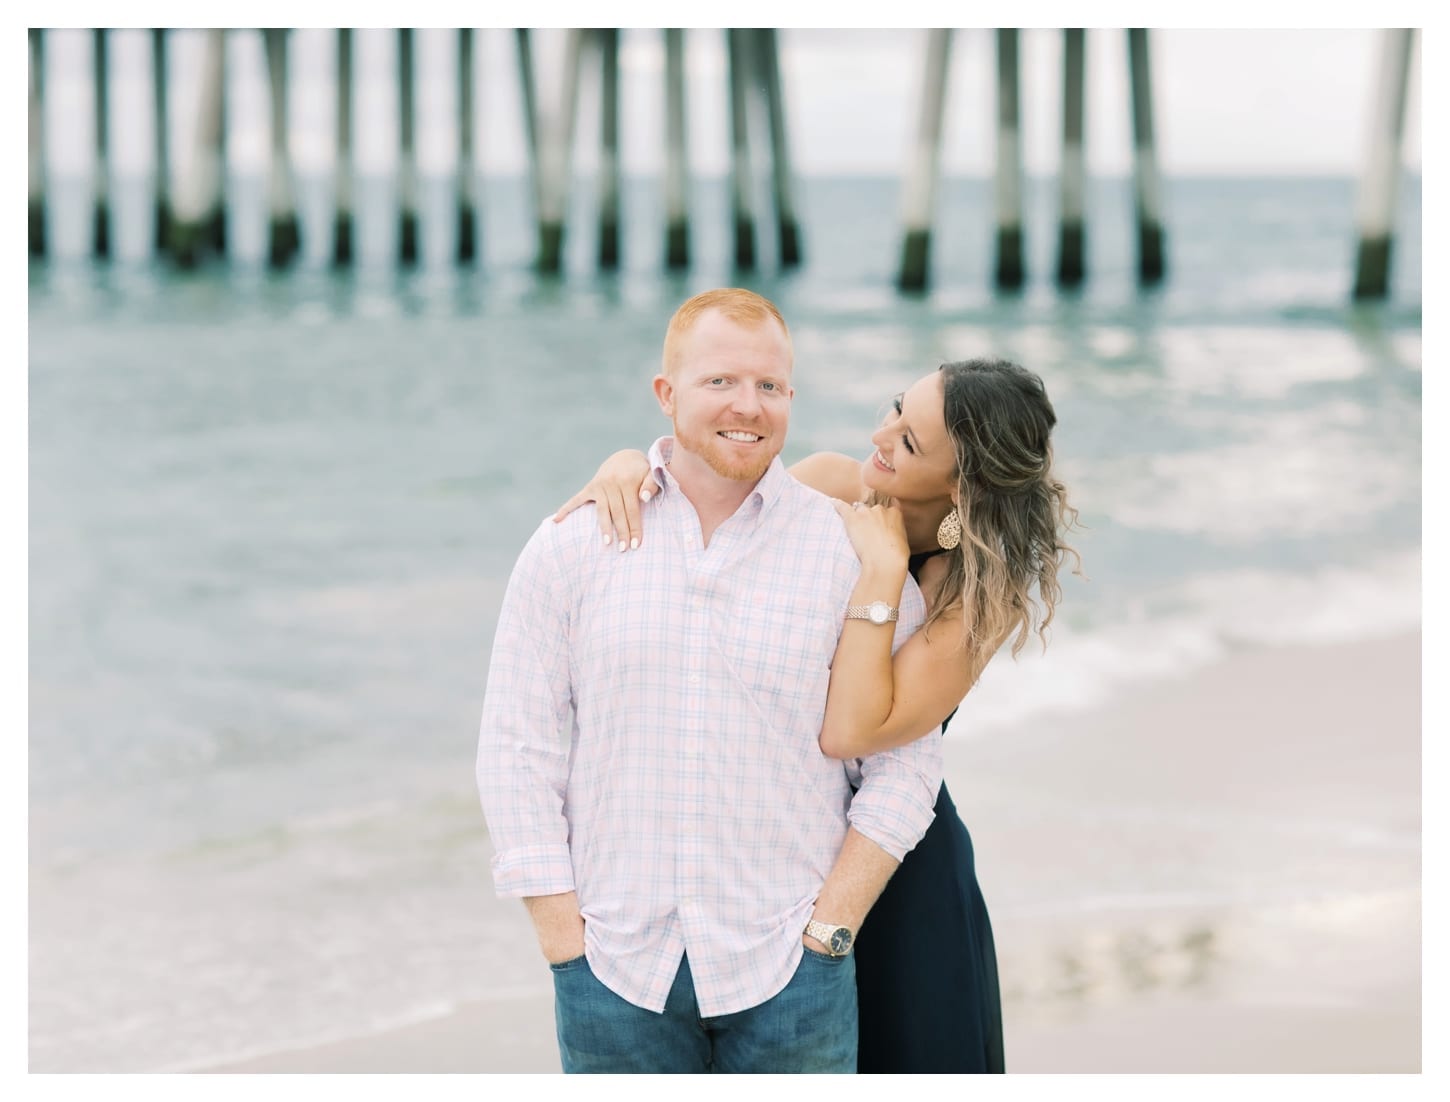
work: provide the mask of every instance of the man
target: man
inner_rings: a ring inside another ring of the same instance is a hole
[[[746,290],[705,292],[682,305],[670,323],[654,393],[675,429],[649,452],[659,492],[644,508],[650,538],[624,556],[603,547],[589,509],[540,525],[516,563],[500,613],[481,724],[477,780],[495,850],[493,873],[499,895],[523,897],[554,978],[560,1059],[566,1072],[854,1072],[857,1028],[852,936],[898,863],[928,827],[941,777],[940,739],[931,735],[898,750],[843,764],[817,748],[831,661],[860,565],[830,500],[790,478],[778,459],[789,422],[793,352],[785,324],[774,304]],[[921,593],[909,582],[896,628],[898,644],[925,619]]]

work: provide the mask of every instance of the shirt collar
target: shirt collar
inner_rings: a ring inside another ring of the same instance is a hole
[[[791,478],[777,454],[746,500],[751,501],[758,507],[758,513],[772,506],[786,488]],[[655,482],[660,486],[662,493],[679,491],[679,487],[668,467],[676,443],[672,436],[664,436],[656,440],[649,450],[648,459]]]

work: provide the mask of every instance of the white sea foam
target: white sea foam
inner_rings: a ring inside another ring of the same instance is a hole
[[[1375,452],[1363,448],[1365,409],[1346,400],[1295,411],[1285,410],[1259,424],[1256,436],[1194,449],[1071,463],[1069,474],[1077,498],[1109,510],[1114,523],[1142,530],[1202,535],[1220,543],[1248,545],[1278,536],[1296,538],[1362,530],[1367,513],[1419,503],[1418,444],[1397,444]]]
[[[1306,575],[1284,570],[1244,569],[1192,575],[1163,597],[1176,611],[1153,619],[1141,614],[1088,629],[1054,625],[1047,653],[1030,643],[1015,662],[1005,651],[992,661],[963,705],[951,733],[977,737],[1037,715],[1081,711],[1101,704],[1141,683],[1188,673],[1245,647],[1324,644],[1385,637],[1416,629],[1421,622],[1419,550],[1390,553],[1361,568],[1327,567]]]
[[[1165,381],[1171,388],[1200,394],[1225,393],[1264,399],[1282,398],[1294,387],[1313,382],[1341,382],[1356,378],[1375,366],[1350,332],[1327,329],[1306,330],[1295,335],[1293,355],[1285,355],[1284,331],[1278,328],[1221,326],[1217,327],[1166,328],[1156,335]]]

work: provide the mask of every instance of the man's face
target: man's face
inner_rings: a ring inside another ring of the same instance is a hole
[[[773,318],[752,326],[741,326],[713,310],[704,314],[686,336],[673,374],[656,376],[655,391],[663,411],[672,418],[677,446],[704,461],[715,474],[728,479],[753,482],[759,479],[782,449],[788,427],[793,390],[790,385],[792,352],[784,331]]]

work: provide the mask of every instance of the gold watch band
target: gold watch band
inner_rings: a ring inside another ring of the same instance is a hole
[[[827,948],[827,952],[832,956],[844,956],[849,952],[855,936],[854,931],[849,927],[841,925],[833,925],[811,918],[805,927],[804,934],[815,939]],[[844,932],[844,949],[835,944],[837,932]]]
[[[847,606],[845,613],[846,619],[862,619],[877,623],[897,622],[899,610],[879,601],[866,605]]]

